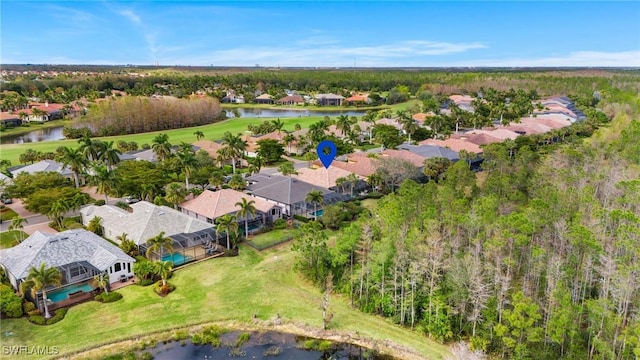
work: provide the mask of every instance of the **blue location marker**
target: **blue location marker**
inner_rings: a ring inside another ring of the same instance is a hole
[[[318,144],[317,149],[317,153],[319,158],[324,166],[327,170],[335,158],[337,154],[337,148],[335,144],[331,141],[327,140],[323,140]]]

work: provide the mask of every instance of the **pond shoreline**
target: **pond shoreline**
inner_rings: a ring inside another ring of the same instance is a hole
[[[191,335],[208,326],[216,325],[234,331],[268,331],[284,333],[331,341],[338,343],[346,343],[373,350],[381,354],[386,354],[398,359],[413,360],[422,360],[426,359],[415,350],[388,340],[376,340],[362,336],[355,332],[350,332],[318,329],[307,325],[290,322],[283,322],[279,320],[261,320],[255,319],[249,323],[236,321],[210,322],[174,328],[118,341],[97,345],[96,347],[62,355],[55,359],[92,359],[137,350],[143,345],[152,342],[159,343],[172,341],[173,335],[178,331],[188,331]]]

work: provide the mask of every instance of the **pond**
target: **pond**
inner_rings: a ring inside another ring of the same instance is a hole
[[[276,332],[250,332],[250,337],[248,341],[239,347],[234,346],[241,333],[236,331],[219,336],[222,344],[219,348],[208,345],[195,345],[190,341],[186,340],[182,342],[175,341],[164,344],[160,344],[153,348],[148,348],[143,351],[152,353],[154,360],[197,359],[230,359],[235,358],[258,359],[292,359],[301,360],[350,359],[394,360],[391,356],[379,354],[374,351],[350,344],[329,342],[317,339]],[[313,350],[305,348],[315,348]]]
[[[63,126],[55,127],[30,131],[29,133],[18,135],[10,135],[2,138],[0,144],[10,144],[31,143],[45,141],[52,141],[61,140],[65,138],[63,134]]]
[[[279,118],[303,117],[314,116],[326,116],[335,117],[340,115],[355,116],[361,116],[365,114],[365,111],[340,110],[341,111],[321,111],[301,109],[300,110],[284,109],[239,108],[237,108],[241,118],[253,117],[254,118]],[[45,141],[54,141],[64,139],[63,130],[63,126],[44,129],[34,130],[26,134],[9,136],[3,137],[0,142],[2,144],[10,144],[31,143]],[[233,110],[225,110],[228,118],[234,118]]]

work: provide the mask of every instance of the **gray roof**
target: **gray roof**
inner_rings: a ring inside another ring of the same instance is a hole
[[[164,206],[157,206],[151,203],[145,201],[141,201],[130,206],[133,212],[129,212],[118,207],[110,205],[104,205],[100,206],[90,205],[82,208],[80,211],[83,216],[83,220],[86,223],[96,216],[102,218],[101,224],[105,230],[113,234],[121,235],[123,233],[127,233],[128,237],[139,245],[146,243],[148,239],[156,236],[163,230],[167,237],[183,233],[192,233],[212,228],[212,224],[193,218],[174,209]]]
[[[430,158],[441,157],[446,158],[452,161],[456,161],[460,159],[458,153],[448,148],[432,145],[421,145],[419,146],[406,144],[402,144],[397,148],[406,150],[426,158]]]
[[[140,160],[144,160],[152,162],[156,162],[157,158],[155,153],[153,149],[144,149],[142,150],[137,150],[128,152],[123,155],[127,158],[121,158],[121,160],[128,160],[132,159],[140,161]],[[178,145],[172,146],[170,152],[175,153],[181,147]],[[191,146],[195,153],[201,148],[197,146],[193,145]]]
[[[136,262],[133,258],[129,256],[119,248],[93,233],[83,229],[75,229],[53,234],[37,231],[21,243],[11,248],[0,251],[0,263],[17,279],[26,278],[31,267],[38,267],[44,262],[48,268],[59,267],[72,263],[86,261],[100,271],[104,271],[116,262],[120,261],[129,262]]]
[[[278,175],[268,175],[260,173],[247,178],[250,184],[247,188],[247,193],[289,205],[305,201],[307,194],[313,190],[321,191],[324,195],[334,193],[327,189],[307,183],[291,177]]]
[[[61,163],[57,162],[53,160],[43,160],[38,162],[15,169],[11,171],[12,176],[15,177],[20,173],[26,173],[33,174],[39,172],[55,172],[59,173],[64,176],[72,175],[72,172],[68,166],[66,167]]]
[[[345,99],[343,96],[330,93],[328,94],[318,94],[315,96],[317,100],[318,99]]]

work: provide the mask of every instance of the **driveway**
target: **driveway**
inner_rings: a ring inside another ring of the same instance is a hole
[[[47,232],[52,233],[58,232],[47,225],[51,221],[44,215],[33,213],[25,209],[24,205],[20,199],[13,199],[13,204],[7,204],[6,206],[16,212],[20,216],[26,219],[27,223],[22,226],[24,226],[23,231],[30,235],[37,231]],[[0,231],[7,231],[11,221],[5,221],[0,226]]]

